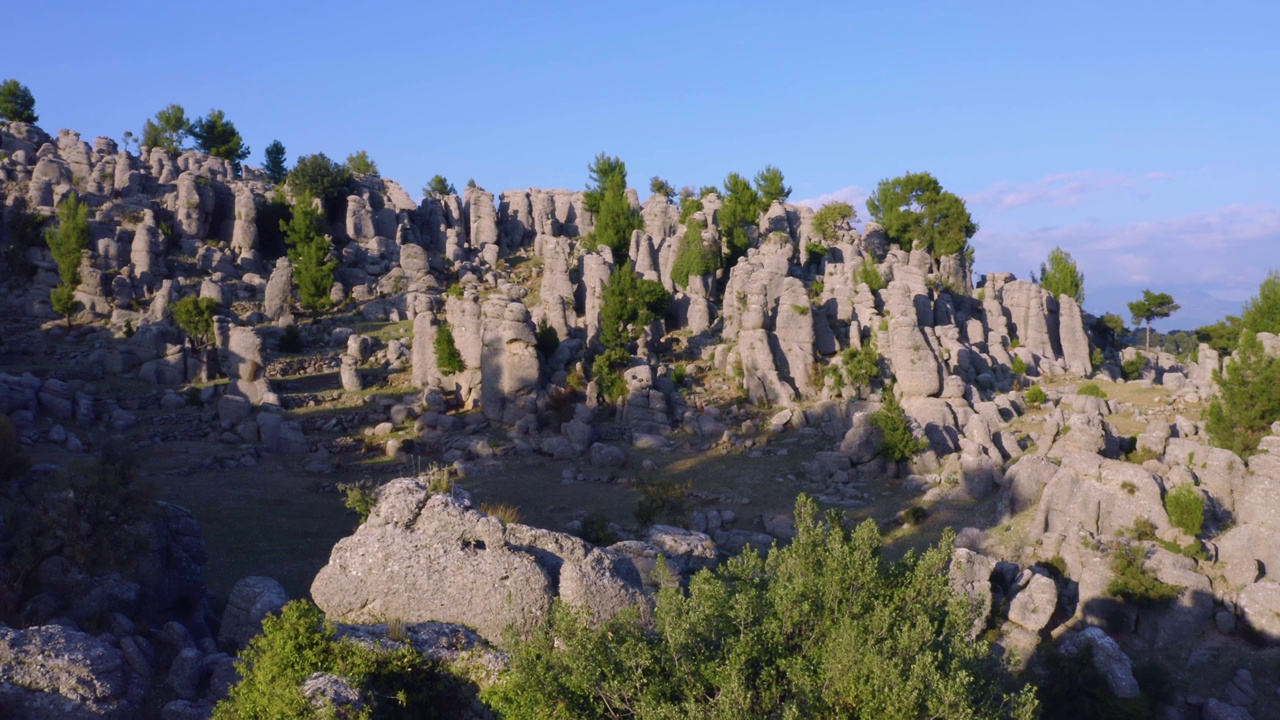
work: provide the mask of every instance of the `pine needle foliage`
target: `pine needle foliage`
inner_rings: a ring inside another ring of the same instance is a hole
[[[287,221],[281,221],[281,229],[284,233],[289,258],[294,267],[294,277],[299,293],[300,304],[311,313],[321,313],[333,306],[330,294],[334,280],[334,272],[338,263],[330,258],[330,239],[322,232],[323,220],[309,192],[304,191],[294,205],[291,218]]]

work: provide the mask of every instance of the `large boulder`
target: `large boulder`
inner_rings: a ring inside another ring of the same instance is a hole
[[[289,600],[288,594],[278,582],[270,577],[251,576],[240,579],[233,587],[228,599],[218,637],[219,645],[228,651],[235,652],[243,648],[251,638],[261,633],[263,620],[269,615],[278,613]]]
[[[144,688],[141,680],[126,661],[121,650],[103,639],[54,625],[18,629],[0,626],[0,716],[30,720],[130,719],[139,716]]]
[[[647,608],[639,574],[631,561],[619,553],[595,547],[576,537],[515,524],[510,525],[472,509],[466,495],[432,494],[420,481],[404,478],[385,485],[367,521],[353,535],[338,542],[311,587],[312,596],[328,617],[340,622],[369,622],[390,617],[407,623],[437,621],[467,624],[491,641],[499,642],[506,627],[526,630],[544,621],[556,595],[570,604],[589,608],[596,619],[604,619],[627,607]]]

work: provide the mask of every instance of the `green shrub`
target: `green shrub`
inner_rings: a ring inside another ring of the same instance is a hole
[[[214,720],[281,720],[319,717],[301,692],[300,685],[314,673],[323,672],[345,677],[359,693],[366,709],[351,718],[461,718],[475,698],[474,687],[420,654],[409,643],[380,647],[340,638],[315,605],[302,599],[286,604],[279,615],[263,619],[263,633],[253,638],[239,658],[240,680],[214,709]]]
[[[1090,354],[1090,359],[1091,365],[1095,368],[1099,368],[1105,364],[1105,360],[1103,352],[1098,346],[1092,346]]]
[[[691,217],[695,214],[704,210],[704,205],[701,199],[691,195],[682,197],[680,204],[679,224],[687,225]]]
[[[620,370],[632,357],[623,348],[606,348],[606,350],[596,356],[592,365],[592,377],[603,394],[610,403],[616,403],[627,395],[627,386]]]
[[[856,285],[866,284],[870,290],[873,294],[887,288],[887,283],[878,269],[873,259],[869,256],[865,256],[860,264],[855,280]]]
[[[332,216],[345,197],[351,180],[351,173],[348,168],[331,160],[322,153],[300,157],[287,177],[287,184],[296,197],[305,194],[315,198],[319,198],[325,206],[328,213]]]
[[[1111,567],[1112,577],[1104,592],[1110,596],[1141,605],[1149,605],[1172,601],[1179,593],[1179,587],[1158,580],[1145,566],[1145,551],[1143,546],[1136,542],[1120,542],[1113,550]]]
[[[617,267],[601,291],[600,334],[601,342],[608,348],[620,348],[638,339],[645,327],[656,319],[665,315],[670,307],[671,297],[661,283],[636,276],[632,263],[628,261]]]
[[[606,516],[599,512],[593,512],[581,520],[581,526],[577,534],[582,539],[599,547],[607,547],[618,542],[619,538],[609,527],[609,522]]]
[[[1024,394],[1024,400],[1030,405],[1038,407],[1048,401],[1048,397],[1043,388],[1038,385],[1034,385],[1027,390]]]
[[[344,494],[344,506],[356,513],[359,518],[359,523],[363,524],[367,519],[378,498],[378,489],[366,487],[358,483],[339,483],[336,488]]]
[[[857,218],[856,210],[849,204],[841,201],[832,201],[824,205],[813,214],[812,227],[815,234],[827,243],[835,242],[839,237],[839,231],[850,227],[849,223]]]
[[[827,255],[828,249],[824,244],[817,242],[808,242],[805,247],[807,258],[807,262],[812,265],[818,265]]]
[[[690,223],[680,241],[672,268],[672,282],[679,287],[688,287],[688,277],[706,275],[718,269],[720,260],[719,248],[710,246],[703,242],[702,233],[706,228],[706,224],[700,221],[695,221]]]
[[[916,438],[912,432],[908,418],[894,394],[892,384],[882,390],[882,407],[872,414],[871,421],[884,434],[884,441],[881,450],[882,454],[896,461],[906,460],[928,448],[928,442],[922,438]]]
[[[922,524],[927,517],[927,511],[922,506],[912,506],[904,511],[902,515],[902,520],[905,525],[912,526],[916,526]]]
[[[1059,247],[1055,247],[1050,253],[1046,262],[1041,264],[1039,278],[1033,272],[1031,282],[1040,284],[1055,299],[1063,294],[1073,298],[1077,303],[1084,304],[1084,279],[1071,255]]]
[[[68,325],[79,304],[74,298],[74,292],[81,280],[79,269],[85,251],[88,247],[90,233],[87,204],[79,202],[77,194],[73,192],[57,206],[57,225],[46,230],[45,238],[58,269],[60,284],[50,292],[51,302],[54,311],[66,317]]]
[[[828,365],[827,374],[836,390],[847,386],[855,388],[860,397],[870,390],[874,379],[880,377],[880,357],[873,337],[862,343],[860,348],[847,348],[840,353],[839,362]]]
[[[1020,356],[1016,356],[1012,359],[1011,366],[1011,371],[1016,376],[1023,376],[1027,374],[1028,367],[1025,361]]]
[[[1093,383],[1087,383],[1078,388],[1077,394],[1082,396],[1093,397],[1101,399],[1105,399],[1108,397],[1106,392],[1099,386]]]
[[[674,583],[659,590],[651,626],[632,611],[596,624],[588,613],[557,602],[546,625],[511,644],[511,668],[481,696],[502,717],[513,720],[551,718],[903,718],[934,717],[999,719],[1035,717],[1037,710],[1033,693],[1005,694],[1006,673],[985,644],[969,640],[976,612],[952,592],[946,579],[954,535],[947,532],[938,546],[891,561],[873,520],[851,529],[837,512],[821,516],[812,500],[802,495],[795,507],[796,538],[788,545],[771,549],[764,559],[752,549],[689,580],[687,593]]]
[[[40,214],[28,211],[24,202],[20,201],[13,206],[7,226],[7,233],[10,241],[6,251],[6,260],[11,273],[29,280],[34,277],[37,267],[28,257],[28,251],[43,247],[43,228],[48,219]]]
[[[456,346],[449,323],[442,320],[438,327],[433,346],[436,357],[437,367],[442,375],[446,376],[461,372],[467,368],[465,362]]]
[[[1182,530],[1193,537],[1197,537],[1200,533],[1203,526],[1205,507],[1203,496],[1193,485],[1184,484],[1176,487],[1165,495],[1164,501],[1165,507],[1174,526]]]
[[[320,313],[332,307],[333,303],[330,297],[337,261],[330,259],[331,242],[323,232],[323,221],[313,204],[311,195],[305,191],[297,198],[288,223],[281,221],[281,230],[284,234],[289,258],[293,266],[294,281],[299,293],[300,304],[311,313]]]
[[[584,240],[584,246],[589,250],[594,250],[600,246],[610,247],[615,262],[621,262],[628,254],[632,232],[644,227],[639,212],[632,207],[626,195],[626,165],[617,158],[609,158],[602,153],[589,168],[596,185],[588,191],[588,209],[596,213],[595,224],[591,234]]]
[[[682,363],[680,364],[676,364],[672,369],[671,377],[673,384],[678,386],[684,383],[687,377],[687,367]]]
[[[686,521],[689,510],[689,503],[692,496],[692,482],[680,484],[664,479],[645,481],[639,487],[641,494],[635,513],[636,520],[642,526],[648,526],[657,522],[675,525],[683,525]]]
[[[734,171],[725,179],[724,186],[726,191],[722,206],[717,214],[725,247],[724,267],[731,267],[736,263],[737,259],[746,255],[752,241],[747,230],[757,226],[763,209],[767,206],[756,189],[752,187],[749,181]]]
[[[1146,361],[1145,357],[1139,356],[1122,362],[1122,375],[1126,381],[1131,381],[1140,379],[1146,367]]]
[[[379,173],[376,163],[369,156],[366,150],[361,150],[356,153],[348,155],[346,159],[346,167],[352,174],[359,175],[378,175]]]

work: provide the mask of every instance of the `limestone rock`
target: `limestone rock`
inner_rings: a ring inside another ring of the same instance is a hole
[[[281,585],[273,578],[256,576],[241,578],[233,587],[227,601],[218,638],[219,646],[233,653],[244,648],[248,641],[262,631],[262,620],[270,614],[277,614],[289,600],[289,596]]]
[[[393,618],[409,622],[440,621],[467,624],[492,641],[499,641],[506,625],[525,630],[544,620],[554,596],[559,595],[572,604],[589,607],[598,619],[607,617],[627,606],[647,607],[634,564],[620,554],[596,548],[575,537],[503,522],[470,509],[468,499],[449,495],[431,495],[422,482],[402,478],[385,485],[369,518],[353,535],[340,541],[312,585],[312,596],[327,616],[341,622]]]
[[[121,651],[101,639],[55,625],[19,629],[0,627],[0,710],[9,711],[11,717],[32,720],[76,720],[92,718],[108,718],[120,720],[136,717],[141,710],[143,687],[140,680],[125,661]]]
[[[1017,593],[1010,604],[1008,614],[1009,620],[1033,632],[1038,632],[1047,626],[1056,607],[1058,595],[1054,581],[1045,575],[1032,573],[1028,584]]]
[[[1059,651],[1070,656],[1077,655],[1086,646],[1092,646],[1092,665],[1105,677],[1109,689],[1116,697],[1128,699],[1138,697],[1140,690],[1137,682],[1133,675],[1132,662],[1116,642],[1099,627],[1089,627],[1077,632],[1068,633],[1059,644]]]

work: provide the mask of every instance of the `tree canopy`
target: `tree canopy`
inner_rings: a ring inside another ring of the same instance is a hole
[[[943,189],[938,180],[928,173],[909,173],[900,177],[880,181],[875,192],[867,199],[867,209],[872,218],[883,226],[890,241],[906,249],[921,249],[927,251],[936,259],[947,255],[959,253],[971,262],[971,249],[967,242],[978,230],[961,198]]]
[[[284,182],[288,175],[288,169],[286,163],[286,148],[279,140],[274,140],[265,148],[263,170],[272,182],[278,184]]]
[[[1181,308],[1168,293],[1155,293],[1144,289],[1142,298],[1127,304],[1135,324],[1146,323],[1146,347],[1149,351],[1150,343],[1150,325],[1153,320],[1166,318]]]
[[[664,316],[670,307],[671,296],[660,282],[637,277],[632,263],[628,260],[617,268],[602,288],[601,299],[601,341],[607,348],[621,348],[640,337],[641,330],[655,319]]]
[[[347,191],[351,176],[350,170],[345,166],[337,164],[322,153],[300,157],[287,177],[287,182],[291,190],[297,194],[306,193],[315,198],[320,198],[327,205],[343,197]]]
[[[45,230],[45,239],[57,266],[60,284],[51,291],[50,298],[54,311],[66,317],[68,324],[78,305],[73,295],[80,282],[80,267],[85,251],[88,247],[90,234],[87,204],[80,202],[73,192],[57,206],[57,224]]]
[[[643,227],[643,222],[638,211],[632,206],[626,195],[626,180],[625,165],[613,158],[616,163],[610,165],[612,174],[605,176],[594,228],[588,240],[588,247],[593,249],[600,246],[610,247],[615,262],[619,262],[628,256],[632,232]]]
[[[1084,303],[1084,279],[1070,254],[1056,246],[1049,254],[1046,262],[1041,264],[1039,278],[1032,272],[1032,281],[1038,283],[1055,298],[1064,295],[1073,298],[1079,305]]]
[[[191,130],[191,124],[186,115],[183,106],[176,104],[170,104],[156,114],[155,118],[147,120],[144,124],[142,135],[142,145],[154,148],[163,148],[171,154],[176,155],[182,152],[184,142]]]
[[[20,83],[15,79],[6,79],[0,86],[0,120],[34,123],[38,121],[39,117],[34,111],[35,105],[35,99],[28,87]]]
[[[757,227],[763,206],[763,201],[759,193],[746,178],[735,172],[730,172],[724,182],[726,193],[722,206],[717,214],[725,244],[725,268],[730,267],[741,257],[745,256],[751,244],[751,235],[747,229]]]
[[[237,174],[240,170],[241,162],[249,156],[250,148],[245,144],[234,124],[226,120],[224,111],[218,109],[212,109],[207,117],[196,120],[189,128],[197,149],[210,155],[230,161]]]
[[[766,208],[775,201],[787,201],[793,189],[785,184],[784,174],[775,166],[767,164],[764,169],[758,172],[754,179],[756,189],[760,196],[762,209]]]
[[[348,155],[346,159],[346,165],[351,173],[361,175],[378,175],[379,172],[376,163],[369,156],[366,150],[359,150],[358,152]]]
[[[456,188],[442,175],[436,173],[428,182],[423,190],[424,196],[429,196],[434,195],[440,197],[457,194]]]
[[[840,231],[848,229],[851,222],[857,219],[856,211],[849,203],[838,201],[833,201],[825,204],[815,212],[812,221],[813,232],[825,242],[830,243],[837,240]]]

